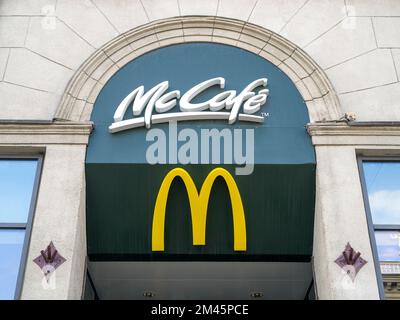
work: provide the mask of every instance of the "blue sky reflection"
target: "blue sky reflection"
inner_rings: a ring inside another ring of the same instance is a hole
[[[0,159],[0,223],[26,223],[28,215],[35,178],[37,163],[37,159]]]
[[[24,242],[25,230],[17,229],[11,230],[13,229],[0,229],[0,300],[9,300],[14,299],[14,297],[18,275],[23,245]]]
[[[400,162],[389,162],[368,161],[363,162],[363,166],[371,213],[373,222],[375,225],[384,224],[400,225]]]

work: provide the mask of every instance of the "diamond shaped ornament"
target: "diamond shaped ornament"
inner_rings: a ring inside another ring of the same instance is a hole
[[[45,276],[50,276],[51,272],[55,270],[62,264],[67,260],[62,256],[61,255],[55,247],[52,241],[50,243],[45,250],[41,250],[41,254],[32,261],[37,264],[43,272]]]
[[[348,275],[352,279],[353,283],[357,274],[360,270],[367,262],[367,261],[362,258],[361,257],[361,253],[354,250],[349,243],[347,243],[344,250],[340,256],[335,260],[335,263]]]

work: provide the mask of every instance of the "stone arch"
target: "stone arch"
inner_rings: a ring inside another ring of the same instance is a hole
[[[333,87],[323,70],[301,49],[279,35],[262,27],[246,22],[238,20],[216,17],[185,16],[165,19],[152,22],[133,29],[115,38],[100,48],[83,63],[68,83],[55,116],[55,120],[70,121],[88,121],[98,94],[108,79],[127,63],[137,57],[155,49],[170,45],[188,42],[211,42],[232,45],[252,52],[266,59],[278,67],[293,81],[303,98],[307,106],[311,122],[335,120],[341,118],[341,113],[338,99]]]

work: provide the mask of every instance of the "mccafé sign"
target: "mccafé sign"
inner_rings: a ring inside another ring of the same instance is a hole
[[[190,204],[193,240],[193,245],[205,245],[207,212],[210,194],[214,182],[217,177],[221,177],[225,180],[229,193],[231,201],[234,232],[234,251],[246,251],[246,226],[244,210],[239,190],[233,177],[228,171],[222,168],[217,168],[211,171],[206,178],[199,192],[188,172],[182,168],[175,168],[166,175],[159,190],[154,209],[152,231],[152,251],[164,251],[164,237],[165,213],[170,186],[176,177],[180,177],[183,181],[186,188]]]
[[[312,251],[315,198],[316,164],[314,147],[305,127],[310,120],[305,102],[292,80],[276,66],[262,57],[240,48],[227,45],[203,42],[173,45],[156,49],[137,57],[123,66],[106,82],[95,100],[90,119],[96,125],[89,139],[85,161],[86,197],[87,251],[91,261],[309,261]]]
[[[228,120],[229,124],[233,124],[237,121],[254,122],[258,123],[263,122],[265,117],[254,115],[266,101],[270,90],[265,88],[267,85],[267,78],[262,78],[255,80],[249,84],[238,94],[236,90],[228,90],[220,93],[209,100],[199,103],[193,103],[192,100],[212,86],[218,86],[223,89],[225,86],[225,79],[222,77],[216,77],[202,82],[193,87],[181,96],[181,92],[178,90],[167,92],[169,85],[169,81],[162,82],[155,86],[145,93],[144,85],[140,86],[127,95],[118,106],[114,114],[114,121],[109,127],[109,131],[113,133],[138,127],[146,126],[146,128],[150,128],[152,123],[154,124],[172,121],[197,120]],[[130,104],[132,105],[133,118],[124,120],[125,115]],[[167,113],[178,104],[177,103],[179,99],[180,112]],[[265,87],[256,93],[254,90],[259,87]],[[242,112],[239,111],[243,104]],[[155,110],[158,114],[152,114]]]

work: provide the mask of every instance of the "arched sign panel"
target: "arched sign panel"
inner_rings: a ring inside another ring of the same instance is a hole
[[[91,119],[96,124],[88,148],[86,164],[88,255],[93,260],[245,260],[308,261],[311,255],[312,248],[315,190],[315,157],[313,147],[304,127],[309,121],[306,106],[295,86],[287,76],[274,65],[258,56],[236,47],[207,43],[193,43],[169,46],[148,53],[132,61],[119,70],[106,84],[96,100]]]

